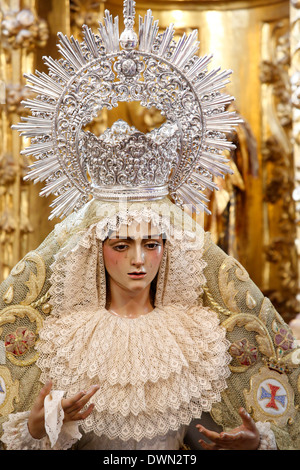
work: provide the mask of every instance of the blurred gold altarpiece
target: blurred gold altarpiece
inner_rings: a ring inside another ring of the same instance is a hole
[[[205,228],[211,232],[214,240],[230,255],[236,257],[245,267],[254,281],[271,300],[287,322],[299,313],[300,192],[297,188],[300,183],[300,57],[299,49],[300,27],[300,0],[175,1],[167,0],[137,1],[136,7],[137,15],[143,15],[150,7],[162,30],[173,22],[178,35],[198,28],[201,54],[212,52],[214,56],[213,64],[234,71],[228,91],[236,97],[235,108],[245,121],[233,136],[238,148],[230,157],[236,174],[218,182],[222,189],[211,196],[212,216],[205,218]],[[18,123],[26,111],[20,102],[28,96],[23,74],[47,70],[42,61],[42,56],[49,55],[57,59],[57,31],[80,38],[82,24],[86,24],[96,30],[106,8],[122,19],[122,1],[72,0],[0,0],[0,269],[0,280],[5,279],[11,269],[27,252],[36,248],[59,220],[48,221],[50,199],[38,197],[41,186],[22,181],[28,162],[19,152],[25,144],[16,132],[11,130],[11,125]],[[94,133],[99,133],[120,117],[144,132],[160,125],[162,117],[133,103],[102,114],[92,125]]]

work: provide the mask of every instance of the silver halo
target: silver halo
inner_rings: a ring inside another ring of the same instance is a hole
[[[134,32],[135,1],[129,0],[124,2],[124,17],[125,31],[119,36],[118,16],[114,20],[109,12],[105,12],[104,24],[100,23],[99,34],[94,34],[87,26],[83,25],[84,39],[82,43],[58,33],[61,59],[43,58],[49,69],[49,74],[24,75],[33,86],[28,87],[39,95],[33,100],[28,100],[22,103],[31,109],[32,115],[13,127],[31,139],[31,145],[22,151],[23,154],[32,155],[37,159],[24,179],[47,182],[40,195],[56,195],[50,218],[63,217],[78,209],[92,196],[110,201],[129,194],[134,201],[162,197],[168,192],[177,205],[192,204],[196,211],[201,208],[209,212],[206,206],[208,199],[202,194],[205,189],[218,189],[212,179],[214,175],[221,176],[231,171],[222,152],[235,148],[225,137],[241,121],[234,113],[225,111],[227,106],[234,98],[219,91],[228,83],[231,71],[206,70],[212,56],[197,57],[196,53],[199,47],[196,30],[175,42],[173,25],[169,26],[162,34],[158,34],[158,22],[153,20],[152,12],[148,10],[144,18],[139,18],[139,35]],[[91,139],[96,141],[94,148],[88,141],[83,129],[103,108],[112,109],[122,101],[138,101],[146,108],[156,107],[167,120],[158,132],[161,137],[154,146],[149,133],[140,138],[139,146],[135,147],[138,133],[124,136],[123,146],[120,134],[118,143],[108,146],[91,134]],[[168,136],[165,125],[177,130]],[[140,149],[139,158],[136,149]]]

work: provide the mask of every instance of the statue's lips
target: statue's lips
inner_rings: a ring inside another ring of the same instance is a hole
[[[145,277],[146,275],[146,273],[145,272],[137,273],[139,272],[134,272],[132,273],[128,273],[129,277],[133,279],[141,279]]]

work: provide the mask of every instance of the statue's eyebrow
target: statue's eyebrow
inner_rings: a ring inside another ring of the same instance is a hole
[[[107,238],[110,239],[130,240],[134,240],[134,238],[133,237],[129,237],[120,235],[115,234],[117,235],[111,235]],[[159,234],[149,234],[151,235],[146,235],[141,238],[143,239],[157,239],[163,235]]]

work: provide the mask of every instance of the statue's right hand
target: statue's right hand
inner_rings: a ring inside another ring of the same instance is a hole
[[[42,439],[46,434],[45,426],[44,405],[44,401],[46,396],[50,393],[52,386],[52,381],[47,382],[41,390],[31,410],[28,421],[28,429],[32,437],[36,439]]]
[[[97,391],[99,389],[99,385],[94,385],[86,392],[79,392],[73,397],[66,399],[62,399],[62,406],[64,413],[64,422],[83,420],[91,413],[94,407],[94,404],[90,404],[86,410],[81,411],[90,399]],[[28,428],[32,437],[36,439],[41,439],[46,435],[44,401],[46,397],[50,392],[52,387],[52,381],[46,383],[40,392],[32,408],[28,421]]]

